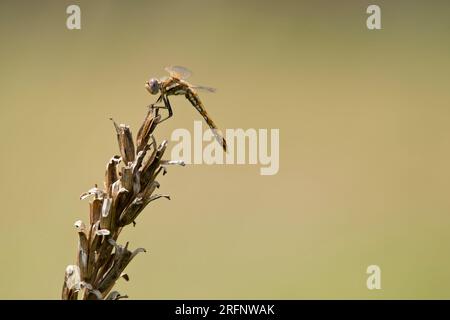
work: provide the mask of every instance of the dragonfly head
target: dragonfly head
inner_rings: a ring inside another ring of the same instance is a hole
[[[145,86],[147,90],[148,91],[153,95],[157,94],[160,90],[160,83],[158,79],[153,78],[146,82]]]

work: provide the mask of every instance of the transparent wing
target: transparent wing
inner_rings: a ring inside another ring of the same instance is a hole
[[[210,93],[214,93],[218,90],[215,88],[205,86],[195,85],[190,85],[190,87],[196,90],[210,92]]]
[[[185,79],[189,78],[192,74],[192,72],[186,68],[181,66],[169,66],[165,68],[165,69],[172,77],[180,79]]]

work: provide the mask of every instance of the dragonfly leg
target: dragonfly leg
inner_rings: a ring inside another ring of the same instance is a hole
[[[153,107],[151,108],[163,109],[167,109],[168,113],[168,114],[165,118],[161,119],[158,123],[161,123],[166,120],[172,117],[173,115],[173,111],[170,102],[168,98],[165,94],[163,94],[158,98],[157,102],[151,106]],[[164,103],[164,106],[156,106],[156,103],[157,103],[161,101],[161,99]]]
[[[162,101],[162,95],[160,95],[155,103],[152,103],[149,107],[153,109],[167,109],[166,106],[158,106],[156,105]]]

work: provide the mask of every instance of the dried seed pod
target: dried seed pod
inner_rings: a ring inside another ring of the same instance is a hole
[[[108,196],[111,197],[112,193],[111,192],[112,184],[118,180],[117,166],[118,166],[121,161],[121,160],[120,156],[115,155],[117,156],[112,157],[108,163],[106,168],[105,177],[105,189]]]
[[[90,283],[85,282],[81,282],[81,287],[83,290],[83,296],[84,296],[89,300],[101,300],[103,297],[100,291],[94,288],[93,287]]]
[[[153,193],[156,189],[160,187],[160,186],[159,182],[155,180],[150,183],[138,196],[143,197],[141,198],[146,199],[150,198]]]
[[[155,189],[159,187],[159,183],[156,181],[154,181],[146,187],[142,192],[138,194],[134,200],[125,208],[120,216],[119,222],[119,226],[124,226],[134,222],[137,217],[145,207],[151,201],[151,196]]]
[[[116,130],[119,146],[121,153],[122,159],[127,166],[129,162],[133,162],[135,158],[135,149],[130,128],[123,124],[118,125],[113,119],[111,119],[113,122]]]
[[[148,151],[151,147],[151,145],[147,145],[142,149],[144,150],[139,151],[135,161],[132,165],[133,173],[133,175],[135,175],[139,173],[139,169],[141,168],[143,161]],[[155,144],[156,146],[156,141]]]
[[[139,214],[144,208],[145,207],[143,199],[140,197],[136,197],[122,213],[119,220],[119,226],[123,227],[135,221],[135,220]]]
[[[62,299],[65,300],[76,300],[78,296],[78,292],[80,289],[81,280],[79,267],[76,265],[68,265],[66,268],[65,273],[65,277],[63,285],[62,295]]]
[[[127,190],[131,192],[133,192],[133,170],[131,166],[124,166],[126,167],[122,167],[121,186]]]
[[[102,229],[106,229],[110,230],[111,229],[112,211],[112,204],[113,200],[110,198],[106,198],[103,200],[102,211],[101,209],[100,228]]]
[[[118,221],[122,212],[126,207],[128,205],[131,194],[127,189],[123,188],[121,188],[118,193],[117,197],[114,199],[114,203],[113,205],[115,209],[112,217],[111,218],[113,223],[112,228],[115,228],[118,224],[120,227],[120,223],[118,223]]]
[[[88,272],[88,257],[89,245],[87,237],[85,231],[85,227],[84,223],[80,220],[77,220],[74,225],[76,228],[78,232],[79,237],[78,254],[78,258],[77,260],[79,268],[81,280],[85,280],[87,276]]]
[[[141,174],[141,189],[143,188],[154,178],[154,174],[157,169],[160,165],[160,161],[161,161],[167,146],[167,142],[165,139],[158,148],[154,154],[154,157],[150,158],[146,163],[143,168]]]
[[[114,248],[108,240],[113,240],[108,236],[101,236],[102,241],[98,249],[96,254],[94,271],[92,272],[91,281],[94,287],[98,289],[98,285],[103,278],[104,278],[105,274],[110,268],[112,264],[111,261],[114,257],[114,254],[112,254],[113,248]]]
[[[102,208],[103,203],[104,203],[103,199],[95,199],[89,204],[90,206],[90,223],[93,224],[100,220]]]
[[[103,190],[99,189],[96,184],[95,187],[80,195],[80,200],[83,200],[90,196],[95,196],[95,198],[103,198],[104,194]]]
[[[89,251],[88,264],[88,268],[87,272],[86,281],[91,282],[92,282],[93,278],[94,278],[94,274],[93,274],[96,268],[95,266],[96,260],[96,256],[101,244],[103,238],[104,238],[102,234],[99,231],[100,222],[101,221],[97,221],[92,227],[91,225],[91,242]],[[106,230],[104,229],[100,229],[101,230]]]
[[[129,298],[128,297],[127,295],[120,295],[120,293],[116,291],[112,291],[107,297],[106,300],[117,300],[125,298]]]
[[[142,124],[138,132],[137,137],[137,152],[139,152],[144,149],[148,142],[160,118],[160,116],[158,113],[158,109],[156,108],[149,108],[149,109],[143,123]]]
[[[133,183],[132,193],[135,194],[139,193],[141,189],[141,178],[140,180],[141,173],[140,169],[142,166],[143,161],[146,155],[148,150],[150,149],[151,145],[146,145],[138,154],[135,161],[134,162],[131,166],[132,169]]]
[[[114,246],[115,250],[115,254],[113,264],[104,277],[100,282],[98,286],[98,290],[104,295],[108,294],[108,293],[119,278],[125,268],[129,263],[137,254],[141,252],[145,252],[145,249],[141,248],[136,249],[132,252],[128,250],[128,242],[124,247],[116,244],[115,240],[109,239],[110,244]]]

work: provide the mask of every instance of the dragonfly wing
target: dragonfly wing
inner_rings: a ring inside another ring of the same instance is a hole
[[[205,86],[195,85],[194,85],[189,86],[193,89],[201,91],[205,91],[207,92],[214,93],[218,90],[215,88]]]
[[[171,75],[169,76],[179,79],[185,79],[189,78],[192,74],[192,72],[188,69],[184,67],[180,66],[169,66],[164,69]]]

